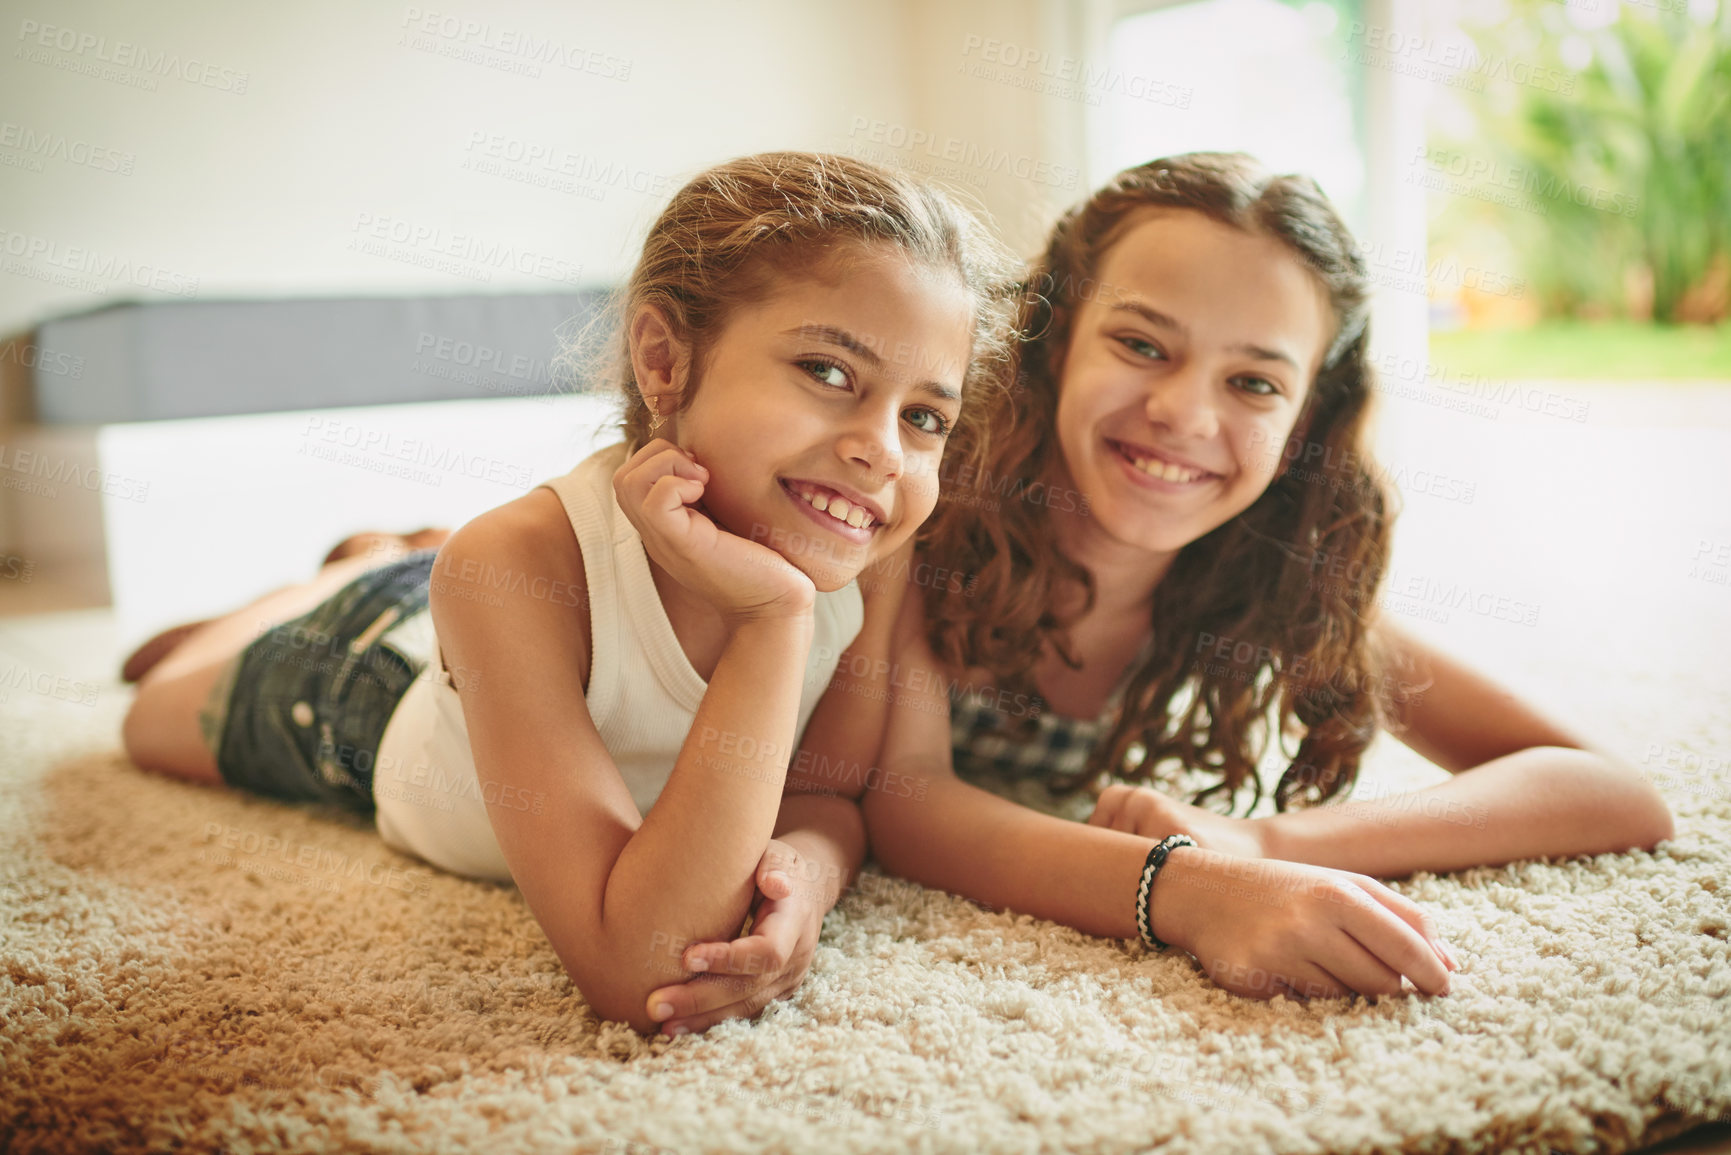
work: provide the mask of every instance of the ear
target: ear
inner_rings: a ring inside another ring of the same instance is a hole
[[[671,417],[686,386],[691,360],[690,347],[678,338],[664,314],[653,305],[643,304],[633,314],[628,327],[629,348],[634,377],[641,393],[653,411]]]

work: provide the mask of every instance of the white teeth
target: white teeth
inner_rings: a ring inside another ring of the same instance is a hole
[[[1153,458],[1138,458],[1132,455],[1130,459],[1136,468],[1152,476],[1179,483],[1189,482],[1203,475],[1201,471],[1192,470],[1173,464],[1169,464]]]
[[[875,519],[863,506],[853,506],[847,499],[821,492],[797,492],[800,497],[821,512],[826,512],[836,519],[856,528],[864,528],[875,524]]]

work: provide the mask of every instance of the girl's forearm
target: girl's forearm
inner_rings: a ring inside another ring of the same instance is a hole
[[[642,1000],[651,989],[686,978],[680,958],[683,942],[729,940],[739,931],[755,893],[755,871],[776,826],[788,763],[794,747],[798,708],[812,631],[810,615],[801,618],[752,623],[737,628],[722,654],[669,779],[642,824],[625,845],[607,879],[602,917],[604,936],[620,973],[632,976],[620,998],[635,1026],[656,1029],[643,1013]]]
[[[1068,925],[1087,934],[1113,938],[1137,938],[1135,898],[1145,860],[1155,840],[1040,813],[944,774],[933,774],[923,798],[916,799],[889,792],[868,792],[862,807],[874,857],[888,872],[1001,909],[1009,909]],[[1174,853],[1159,878],[1150,901],[1154,930],[1163,940],[1183,946],[1195,916],[1193,898],[1204,893],[1193,876],[1209,868],[1200,855]]]
[[[851,884],[864,858],[866,846],[865,824],[858,805],[847,797],[811,794],[788,794],[783,800],[773,836],[795,848],[806,864],[790,881],[828,911]]]
[[[1501,757],[1426,789],[1377,799],[1321,806],[1253,821],[1267,856],[1384,877],[1398,877],[1420,870],[1443,872],[1543,856],[1562,857],[1649,848],[1672,835],[1671,814],[1658,792],[1643,777],[1592,752],[1560,747],[1534,747]]]

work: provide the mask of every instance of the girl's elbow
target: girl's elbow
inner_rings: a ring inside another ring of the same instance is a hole
[[[633,1011],[618,1010],[611,1012],[605,1012],[591,1005],[598,1017],[610,1022],[622,1022],[639,1034],[648,1037],[653,1037],[659,1033],[661,1024],[648,1016],[643,1005],[639,1003]]]
[[[1640,843],[1643,850],[1651,851],[1660,843],[1673,839],[1675,832],[1674,817],[1666,801],[1654,790],[1650,804],[1645,839]]]
[[[660,932],[653,933],[646,952],[640,938],[635,951],[616,934],[602,932],[584,936],[588,948],[567,953],[554,944],[569,979],[579,995],[599,1019],[626,1023],[641,1034],[654,1035],[660,1025],[649,1016],[649,996],[660,988],[685,979],[678,971],[685,941]]]
[[[606,1020],[625,1023],[640,1035],[652,1037],[659,1033],[661,1024],[648,1016],[645,1004],[648,992],[644,992],[644,999],[640,1000],[630,1009],[619,1009],[614,1012],[602,1015]]]
[[[1634,796],[1621,811],[1629,817],[1634,833],[1634,844],[1644,851],[1651,851],[1660,843],[1671,839],[1675,832],[1674,818],[1667,801],[1654,783],[1631,766],[1612,762],[1632,787]]]
[[[1669,805],[1651,778],[1615,755],[1585,747],[1569,746],[1545,751],[1566,774],[1557,782],[1558,788],[1569,789],[1578,775],[1592,776],[1594,788],[1590,822],[1601,834],[1614,837],[1618,845],[1648,851],[1674,836],[1674,821]]]
[[[647,985],[650,981],[606,984],[583,981],[567,967],[569,974],[580,995],[596,1016],[606,1021],[625,1023],[640,1034],[651,1035],[658,1033],[660,1024],[649,1015],[648,1001],[651,994],[666,982]]]

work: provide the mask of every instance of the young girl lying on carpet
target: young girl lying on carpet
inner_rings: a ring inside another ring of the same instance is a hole
[[[624,298],[625,441],[461,528],[439,550],[337,560],[309,585],[284,590],[189,633],[143,677],[123,731],[128,754],[142,767],[287,800],[332,802],[373,816],[386,843],[458,874],[513,881],[595,1012],[649,1032],[669,1017],[651,992],[706,969],[687,942],[731,938],[754,905],[760,959],[792,940],[804,951],[742,981],[714,974],[697,987],[717,1004],[701,1023],[668,1023],[673,1032],[756,1011],[802,978],[823,916],[863,857],[863,824],[853,800],[782,794],[790,761],[874,765],[884,710],[862,709],[842,662],[882,663],[896,604],[853,582],[867,564],[911,555],[913,533],[936,506],[939,464],[950,430],[984,412],[979,397],[1005,365],[1014,263],[973,217],[935,189],[871,165],[816,154],[769,153],[705,171],[679,192],[651,229]],[[788,879],[810,860],[830,885],[796,890]]]
[[[1255,997],[1398,993],[1404,974],[1423,992],[1443,993],[1454,960],[1414,904],[1370,878],[1652,846],[1672,833],[1669,810],[1650,784],[1374,611],[1390,547],[1391,496],[1365,449],[1363,427],[1374,379],[1366,360],[1369,287],[1356,245],[1318,188],[1307,179],[1271,176],[1244,155],[1189,154],[1128,169],[1058,223],[1029,281],[1019,388],[999,398],[988,465],[971,477],[945,461],[944,506],[922,533],[887,678],[894,703],[880,775],[920,782],[919,798],[888,787],[863,792],[870,846],[884,869],[935,887],[1102,935],[1181,945],[1225,988]],[[1378,724],[1457,777],[1434,788],[1373,803],[1320,807],[1348,790]],[[1038,775],[1057,788],[1104,787],[1087,825],[1039,813],[957,778],[957,774]],[[1276,734],[1287,763],[1273,790],[1275,816],[1230,817],[1262,796],[1256,765]],[[692,987],[664,993],[684,1015],[703,1008],[708,993]]]

